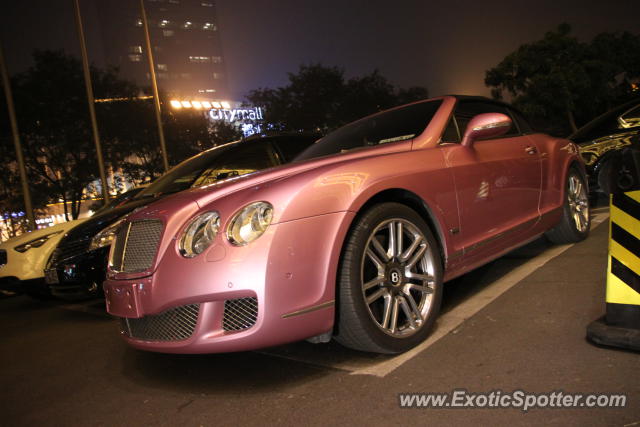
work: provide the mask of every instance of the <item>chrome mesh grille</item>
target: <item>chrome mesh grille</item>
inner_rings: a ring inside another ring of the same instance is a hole
[[[150,268],[157,251],[163,228],[162,222],[158,220],[142,220],[133,222],[124,227],[118,232],[111,262],[112,268],[117,271],[131,273],[144,271]]]
[[[120,318],[121,329],[124,334],[132,338],[149,341],[178,341],[188,339],[193,333],[197,323],[200,304],[191,304],[170,309],[157,315],[151,315],[140,318]]]
[[[234,299],[225,301],[223,321],[223,330],[228,331],[237,331],[247,329],[253,326],[256,322],[258,314],[258,305],[257,298],[253,297],[245,297],[247,298]]]
[[[59,262],[76,256],[85,253],[90,245],[91,239],[85,238],[86,239],[81,239],[69,241],[62,241],[54,251],[48,265],[55,266]]]

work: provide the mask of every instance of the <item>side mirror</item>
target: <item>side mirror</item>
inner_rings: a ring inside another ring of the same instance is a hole
[[[511,120],[507,115],[499,113],[485,113],[474,116],[468,124],[464,135],[462,141],[463,146],[471,147],[476,140],[481,139],[498,137],[506,133],[510,128],[512,124]]]

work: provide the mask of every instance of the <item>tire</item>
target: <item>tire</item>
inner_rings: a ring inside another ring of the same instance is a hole
[[[601,192],[608,196],[613,192],[616,193],[620,193],[633,190],[637,185],[637,179],[631,169],[621,161],[616,161],[616,159],[609,159],[601,167],[597,177],[598,186]]]
[[[396,203],[384,203],[373,206],[357,218],[347,238],[342,254],[338,275],[338,329],[335,339],[344,346],[362,351],[393,354],[407,351],[421,342],[427,337],[439,312],[442,296],[442,278],[443,274],[439,246],[427,224],[416,212],[404,205]]]
[[[573,168],[569,170],[566,182],[565,195],[565,199],[563,205],[563,212],[561,221],[552,229],[546,232],[546,237],[552,242],[557,244],[574,243],[583,240],[589,235],[590,227],[590,216],[589,201],[584,176]]]

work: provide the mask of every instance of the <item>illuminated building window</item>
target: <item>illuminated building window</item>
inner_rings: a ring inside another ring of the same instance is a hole
[[[211,63],[212,60],[211,57],[207,56],[189,56],[189,61],[195,63]]]
[[[218,73],[214,72],[213,74],[213,78],[216,79],[222,79],[224,77],[223,73]]]
[[[135,22],[135,26],[139,27],[143,26],[143,22],[141,18],[137,18]]]
[[[214,93],[217,91],[214,89],[199,89],[198,92],[201,93]]]
[[[180,76],[180,78],[185,79],[191,79],[191,74],[189,73],[181,73]]]
[[[159,27],[163,28],[168,26],[169,25],[169,21],[167,20],[161,20],[158,25]]]
[[[169,77],[167,73],[157,73],[157,78],[160,79],[168,79],[168,77]]]
[[[206,7],[213,7],[213,3],[209,2],[201,2],[201,6]]]
[[[136,46],[130,46],[129,49],[129,53],[142,53],[142,46],[138,45],[134,45]]]
[[[204,25],[203,23],[203,30],[212,31],[216,31],[217,29],[216,25],[212,23],[208,22],[207,21]]]
[[[183,24],[183,28],[186,29],[191,29],[193,24],[192,23],[191,21],[187,21]]]
[[[143,57],[139,54],[129,54],[128,57],[131,62],[140,62],[142,58]]]
[[[161,71],[167,71],[167,65],[165,64],[157,64],[157,69]]]
[[[163,30],[163,35],[166,37],[172,37],[174,35],[174,31],[172,30]]]
[[[215,56],[211,57],[211,62],[214,63],[221,63],[222,61],[222,57],[220,56]]]

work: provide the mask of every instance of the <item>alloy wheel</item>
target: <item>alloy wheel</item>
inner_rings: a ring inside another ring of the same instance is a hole
[[[422,328],[431,308],[436,283],[435,274],[433,248],[429,245],[425,236],[417,226],[405,219],[395,218],[381,222],[369,236],[361,262],[361,275],[362,291],[369,314],[379,328],[387,334],[397,338],[403,338],[414,334]]]
[[[580,177],[575,174],[571,174],[569,178],[569,183],[568,200],[569,206],[575,227],[579,231],[584,233],[589,225],[589,206],[587,192]]]

